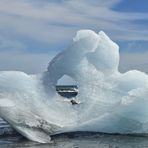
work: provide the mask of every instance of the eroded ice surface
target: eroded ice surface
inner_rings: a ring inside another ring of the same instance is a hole
[[[79,30],[77,33],[72,43],[68,48],[57,55],[50,63],[47,71],[39,75],[27,75],[26,73],[13,71],[4,71],[0,72],[0,116],[15,128],[19,132],[30,140],[41,142],[43,143],[50,142],[50,134],[54,134],[62,132],[75,131],[90,131],[110,133],[119,133],[123,134],[132,133],[148,134],[148,77],[145,73],[135,70],[129,71],[125,73],[121,73],[118,71],[119,61],[119,46],[115,43],[102,31],[97,34],[90,30]],[[82,103],[73,106],[70,101],[65,101],[65,99],[58,95],[55,87],[58,81],[64,74],[71,77],[79,84],[79,92],[76,98],[76,100]]]

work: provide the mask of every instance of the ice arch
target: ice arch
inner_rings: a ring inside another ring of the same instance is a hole
[[[28,75],[22,72],[10,71],[12,72],[0,72],[0,116],[12,125],[16,130],[29,139],[40,142],[45,143],[50,141],[50,135],[61,132],[76,131],[90,131],[111,133],[132,134],[136,133],[144,134],[148,134],[148,77],[145,73],[135,70],[124,73],[123,74],[118,71],[119,61],[119,46],[115,43],[103,32],[96,33],[90,30],[79,30],[71,45],[65,50],[60,53],[55,57],[52,60],[49,64],[47,71],[39,75]],[[77,98],[82,104],[73,107],[70,102],[65,102],[57,93],[55,87],[59,79],[65,75],[67,75],[71,77],[79,83],[79,92]]]
[[[119,48],[117,44],[110,40],[108,36],[104,33],[105,32],[100,31],[98,36],[95,32],[88,30],[82,30],[77,32],[76,36],[73,40],[73,42],[69,47],[69,48],[65,50],[56,56],[50,63],[48,67],[49,78],[50,77],[53,84],[57,83],[57,80],[61,78],[65,74],[71,77],[77,81],[79,82],[80,81],[86,77],[85,79],[88,79],[87,72],[88,74],[91,72],[99,71],[106,75],[118,72],[119,58]]]

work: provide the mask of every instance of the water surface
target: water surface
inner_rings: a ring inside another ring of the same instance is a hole
[[[123,135],[113,135],[94,133],[72,133],[68,134],[64,134],[53,137],[52,138],[52,143],[46,144],[42,144],[34,142],[32,142],[26,139],[19,135],[15,135],[11,136],[0,137],[0,148],[147,148],[148,146],[148,137],[137,136]]]

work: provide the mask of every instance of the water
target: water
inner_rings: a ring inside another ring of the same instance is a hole
[[[0,120],[0,148],[148,148],[148,136],[124,135],[107,134],[99,133],[83,132],[67,133],[54,136],[52,136],[52,142],[48,144],[42,144],[30,141],[26,139],[12,129],[7,123],[2,120]],[[77,95],[78,91],[76,86],[68,86],[70,87],[64,86],[58,86],[57,89],[58,93],[63,96],[68,98],[73,97]]]
[[[74,85],[68,86],[67,86],[60,85],[56,87],[57,92],[62,96],[67,98],[71,98],[76,96],[78,93],[78,87]]]
[[[0,137],[0,148],[147,148],[148,146],[148,138],[146,137],[135,136],[125,135],[111,135],[107,134],[91,133],[71,133],[69,134],[64,134],[53,137],[52,138],[52,143],[48,144],[43,144],[32,142],[26,139],[19,135],[14,135],[4,136]]]

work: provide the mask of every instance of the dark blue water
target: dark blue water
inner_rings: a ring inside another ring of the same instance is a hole
[[[0,120],[0,148],[148,148],[148,136],[125,135],[115,135],[107,134],[84,132],[67,133],[53,136],[52,139],[51,143],[47,144],[42,144],[30,141],[26,139],[19,134],[10,127],[7,123],[2,120]],[[78,94],[77,87],[75,86],[70,86],[69,88],[65,86],[59,86],[58,85],[57,90],[59,94],[70,99],[70,98],[75,96]]]

